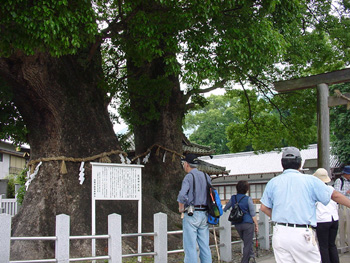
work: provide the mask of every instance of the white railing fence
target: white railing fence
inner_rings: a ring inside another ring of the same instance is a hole
[[[337,244],[338,250],[340,253],[344,253],[350,251],[350,209],[344,206],[340,205],[339,206],[339,226],[337,238]]]
[[[17,199],[13,198],[9,199],[3,198],[3,195],[0,195],[0,214],[3,213],[9,214],[9,215],[13,216],[17,214],[18,210],[18,206]]]
[[[0,214],[0,263],[41,262],[72,262],[92,260],[106,260],[113,263],[122,263],[122,258],[131,257],[154,256],[154,263],[164,263],[168,262],[168,255],[178,253],[182,253],[184,249],[172,250],[168,251],[168,235],[182,234],[182,230],[176,231],[167,231],[167,215],[163,213],[158,213],[154,215],[154,233],[128,234],[122,234],[121,216],[116,214],[112,214],[108,216],[108,235],[84,236],[70,236],[70,216],[62,214],[57,216],[56,221],[56,235],[49,237],[11,237],[11,216],[6,214]],[[10,260],[10,242],[14,241],[29,242],[32,240],[55,240],[55,259],[41,259],[33,260],[29,259],[13,261]],[[81,258],[70,258],[70,254],[69,241],[75,239],[95,239],[108,239],[108,254],[104,256],[92,256]],[[218,233],[217,244],[210,244],[211,248],[218,248],[222,262],[232,262],[232,244],[241,243],[241,241],[236,241],[232,242],[232,227],[230,223],[227,219],[229,212],[226,212],[221,219],[219,226],[215,226],[215,232]],[[154,236],[154,251],[150,252],[130,254],[122,254],[122,238],[133,236]],[[269,238],[261,237],[260,248],[269,248]],[[268,229],[263,224],[270,224],[266,216],[261,216],[266,220],[261,222],[261,229]]]
[[[122,263],[122,258],[133,257],[154,256],[154,263],[167,263],[169,254],[181,253],[185,251],[183,249],[173,250],[168,250],[168,236],[173,235],[182,234],[182,230],[174,231],[167,231],[167,215],[163,213],[154,214],[154,233],[144,233],[122,234],[121,216],[117,214],[112,214],[108,216],[108,234],[91,236],[87,235],[83,236],[70,236],[70,216],[62,214],[56,217],[56,232],[55,236],[45,237],[11,237],[11,215],[5,214],[0,214],[0,263],[47,262],[73,262],[92,260],[107,260],[112,263]],[[10,260],[10,245],[11,241],[19,241],[24,242],[29,242],[35,240],[55,240],[55,259],[41,259],[33,260],[29,259],[13,261]],[[232,245],[242,241],[232,241],[232,226],[228,220],[229,210],[221,217],[219,226],[215,226],[214,233],[218,233],[217,244],[210,244],[211,248],[218,248],[222,262],[232,262]],[[108,254],[103,256],[90,256],[82,258],[70,258],[70,240],[76,240],[79,239],[108,239]],[[122,238],[127,237],[136,237],[139,236],[154,236],[154,251],[141,253],[129,254],[122,254]],[[340,213],[338,238],[339,242],[338,248],[341,253],[348,251],[350,242],[349,237],[346,233],[350,233],[350,210],[346,208],[344,214]],[[259,213],[259,235],[258,237],[260,249],[270,250],[271,224],[269,218],[263,213]],[[342,226],[347,219],[346,231]]]

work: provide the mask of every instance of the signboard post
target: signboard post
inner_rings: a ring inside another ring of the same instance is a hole
[[[92,235],[96,235],[96,200],[138,200],[138,234],[142,233],[142,182],[141,169],[143,165],[114,164],[110,163],[96,163],[92,162]],[[92,242],[92,256],[96,256],[96,241],[93,237]],[[142,247],[141,236],[138,236],[138,253],[141,253]]]

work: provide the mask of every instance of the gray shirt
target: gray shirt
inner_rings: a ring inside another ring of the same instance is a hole
[[[186,207],[192,204],[193,205],[207,205],[207,180],[210,185],[211,183],[210,177],[202,172],[195,168],[194,168],[187,174],[183,180],[181,189],[178,195],[177,201],[184,204],[185,206]],[[194,199],[193,190],[193,179],[192,174],[193,174],[195,181],[195,197]]]

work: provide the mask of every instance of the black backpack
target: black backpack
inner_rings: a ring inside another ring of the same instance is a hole
[[[235,195],[235,202],[236,202],[233,206],[231,210],[230,214],[228,218],[229,221],[235,224],[237,223],[241,223],[243,220],[244,213],[242,209],[239,206],[239,202],[246,196],[243,196],[237,203],[237,195]]]

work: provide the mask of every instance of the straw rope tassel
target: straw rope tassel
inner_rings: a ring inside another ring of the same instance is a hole
[[[103,156],[105,157],[101,157],[99,161],[102,163],[111,163],[111,159],[107,156]]]
[[[64,160],[62,160],[60,171],[61,174],[67,174],[67,170],[66,165]]]

